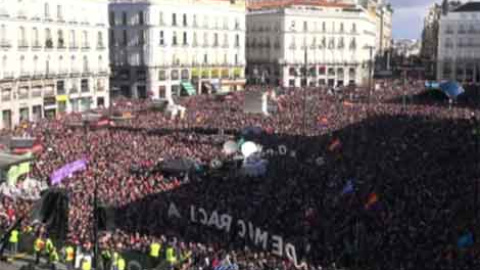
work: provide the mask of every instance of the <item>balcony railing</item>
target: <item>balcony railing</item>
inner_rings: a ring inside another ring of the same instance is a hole
[[[90,48],[89,44],[82,44],[82,50],[86,50],[90,49]]]
[[[11,45],[10,41],[6,40],[1,40],[0,43],[0,47],[5,48],[10,48],[11,46]]]
[[[78,93],[79,92],[77,87],[72,87],[69,91],[69,93],[72,93],[70,94],[74,93]]]
[[[103,50],[107,48],[103,45],[105,44],[97,44],[97,48],[96,46],[97,50]]]
[[[18,43],[18,48],[19,48],[23,49],[28,48],[28,42],[25,40],[19,40]]]
[[[26,71],[21,71],[20,74],[20,79],[26,79],[30,77],[30,72]]]
[[[13,72],[5,71],[3,73],[3,79],[13,79],[14,75],[13,76]]]
[[[32,88],[31,95],[32,99],[33,98],[41,97],[42,95],[42,93],[41,88]]]
[[[42,48],[42,47],[39,41],[34,41],[33,45],[32,43],[32,48],[36,50],[38,50]]]

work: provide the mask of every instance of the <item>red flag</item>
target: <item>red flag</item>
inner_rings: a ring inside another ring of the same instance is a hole
[[[338,148],[341,147],[341,142],[338,138],[333,141],[332,142],[329,146],[328,149],[330,151],[334,151]]]
[[[368,198],[367,203],[365,205],[365,209],[369,209],[372,206],[378,202],[378,197],[376,193],[371,193]]]

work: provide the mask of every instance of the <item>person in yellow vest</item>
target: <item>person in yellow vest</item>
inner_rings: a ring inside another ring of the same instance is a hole
[[[73,247],[74,246],[68,245],[65,248],[65,263],[67,267],[68,270],[73,270],[74,268],[75,251]]]
[[[44,251],[45,243],[42,237],[41,236],[37,237],[34,243],[35,263],[35,265],[38,265],[40,263],[40,259],[43,251]]]
[[[52,270],[56,270],[56,264],[58,263],[59,259],[59,257],[57,251],[55,247],[54,247],[50,250],[49,255],[50,269]]]
[[[45,242],[45,249],[46,255],[48,259],[49,264],[51,262],[50,259],[51,261],[51,256],[50,256],[55,247],[54,246],[52,241],[48,236]]]
[[[150,246],[149,254],[150,266],[152,269],[156,267],[159,263],[161,247],[161,244],[157,242],[152,242]]]
[[[18,248],[19,236],[19,232],[17,229],[13,229],[10,234],[9,241],[11,256],[15,256],[17,254]]]
[[[120,256],[118,252],[116,251],[114,251],[112,257],[111,265],[111,269],[116,270],[118,270],[118,261]]]
[[[87,258],[83,258],[85,259],[82,259],[81,266],[81,270],[91,270],[91,259]]]
[[[125,270],[126,268],[126,262],[123,257],[119,255],[117,263],[117,270]]]
[[[166,260],[170,267],[171,267],[175,266],[177,262],[177,258],[175,250],[173,246],[168,246],[166,250]]]

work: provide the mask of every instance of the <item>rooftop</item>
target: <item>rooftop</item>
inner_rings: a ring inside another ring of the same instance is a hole
[[[333,7],[338,7],[340,8],[351,7],[355,5],[343,3],[338,0],[264,0],[262,1],[254,2],[250,2],[246,8],[253,10],[261,9],[276,8],[280,8],[294,6],[310,6]]]
[[[453,12],[480,12],[480,2],[470,2],[466,3],[453,10]]]

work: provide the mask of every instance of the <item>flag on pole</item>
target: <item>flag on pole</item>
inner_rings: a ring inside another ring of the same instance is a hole
[[[341,142],[338,138],[334,140],[333,140],[331,144],[329,145],[328,150],[330,151],[334,151],[338,148],[341,147]]]
[[[349,194],[354,192],[354,184],[352,179],[351,179],[349,180],[348,180],[346,185],[344,187],[342,191],[342,195],[344,195]]]
[[[457,243],[458,248],[467,248],[473,245],[474,243],[474,237],[472,233],[473,232],[467,232],[459,237]]]
[[[378,202],[378,195],[375,193],[371,193],[368,198],[367,203],[365,205],[365,209],[369,210],[373,206]]]

